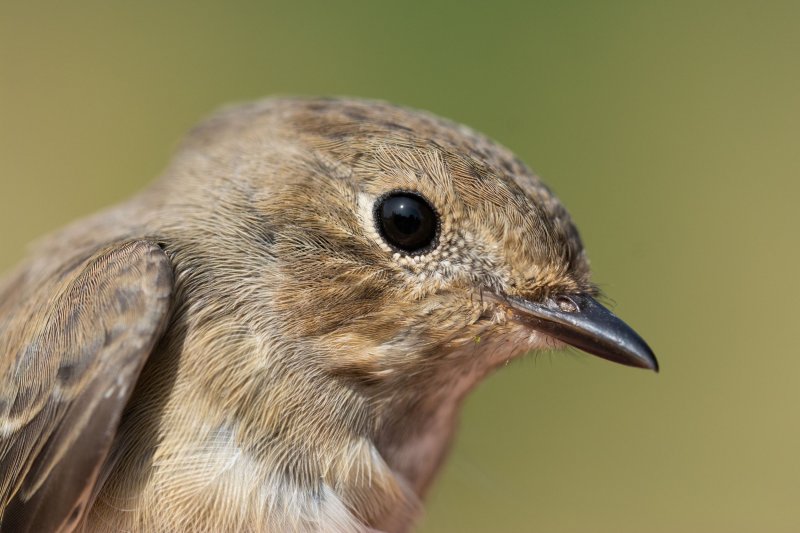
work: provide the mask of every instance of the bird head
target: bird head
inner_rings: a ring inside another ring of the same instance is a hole
[[[335,99],[287,99],[264,101],[224,111],[193,130],[163,180],[153,189],[164,206],[159,215],[177,244],[173,251],[179,272],[195,302],[215,302],[207,313],[234,317],[241,336],[255,337],[266,349],[249,351],[254,362],[265,353],[282,352],[279,363],[345,383],[370,405],[381,407],[386,424],[445,397],[462,395],[493,368],[525,352],[568,345],[626,365],[657,369],[653,353],[636,333],[597,302],[582,241],[566,210],[549,189],[511,152],[470,129],[430,115],[382,103]]]

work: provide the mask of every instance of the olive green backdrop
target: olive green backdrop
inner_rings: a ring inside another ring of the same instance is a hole
[[[423,532],[800,532],[800,350],[797,343],[800,175],[800,4],[793,2],[368,2],[23,2],[3,0],[0,13],[0,269],[9,269],[32,239],[68,221],[128,196],[157,175],[184,130],[219,105],[274,94],[342,94],[379,98],[430,110],[473,126],[512,148],[554,188],[578,222],[593,263],[595,278],[617,304],[615,310],[646,337],[662,361],[661,375],[625,368],[573,352],[526,357],[495,374],[467,401],[457,446],[429,499]]]

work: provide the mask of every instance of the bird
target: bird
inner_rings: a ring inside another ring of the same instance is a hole
[[[161,176],[131,199],[67,226],[42,239],[0,283],[0,532],[188,531],[207,532],[404,532],[413,528],[426,495],[452,445],[463,400],[491,371],[526,353],[572,347],[624,365],[659,370],[654,353],[634,330],[600,303],[581,238],[566,209],[549,188],[512,152],[472,129],[428,113],[378,101],[352,98],[282,97],[225,107],[188,132]]]

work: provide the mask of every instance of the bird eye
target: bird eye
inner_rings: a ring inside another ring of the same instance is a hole
[[[375,212],[376,223],[383,238],[392,246],[408,253],[417,253],[425,251],[434,242],[438,227],[438,221],[436,213],[429,203],[420,195],[407,192],[395,192],[382,197],[376,205]]]

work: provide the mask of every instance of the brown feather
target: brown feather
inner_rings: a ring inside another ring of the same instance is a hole
[[[224,110],[193,130],[160,180],[130,201],[72,225],[44,241],[0,292],[0,332],[4,349],[0,419],[6,429],[1,446],[0,494],[21,527],[60,528],[76,503],[92,505],[77,527],[83,531],[406,531],[419,513],[420,504],[448,451],[463,397],[484,376],[510,358],[553,341],[507,319],[501,306],[480,296],[485,288],[537,299],[555,291],[592,290],[582,245],[567,213],[550,191],[511,152],[469,129],[433,116],[379,102],[339,99],[275,99]],[[385,242],[373,221],[373,207],[380,196],[396,190],[412,191],[428,199],[441,219],[436,247],[424,255],[398,253]],[[95,470],[119,413],[96,398],[120,374],[128,386],[147,357],[100,475]],[[140,239],[158,241],[164,252],[142,242],[110,249],[113,243]],[[172,310],[165,311],[171,271],[175,275]],[[99,479],[97,500],[85,499],[93,479]],[[159,343],[152,346],[168,314],[171,320]],[[53,511],[35,516],[45,498]],[[90,472],[86,481],[69,468]],[[92,451],[86,440],[102,443]]]
[[[2,437],[0,465],[3,491],[2,531],[72,531],[90,505],[97,481],[125,406],[144,363],[165,327],[172,286],[171,267],[164,253],[155,244],[138,241],[105,248],[72,272],[63,272],[59,282],[43,284],[31,300],[46,299],[49,303],[46,314],[36,305],[28,305],[17,311],[18,331],[10,323],[3,338],[3,369],[0,394],[4,406],[13,405],[4,418],[5,431]],[[23,355],[11,360],[15,352]]]

